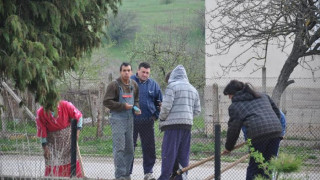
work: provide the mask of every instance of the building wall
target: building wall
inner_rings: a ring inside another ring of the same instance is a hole
[[[211,79],[218,77],[222,75],[222,70],[220,65],[226,65],[230,63],[237,55],[245,49],[245,47],[242,47],[238,46],[233,47],[227,55],[219,56],[206,56],[206,74],[207,84],[212,84]],[[289,46],[282,52],[280,48],[275,45],[268,47],[267,61],[266,64],[267,73],[267,77],[278,77],[288,55],[291,51],[291,46]],[[261,69],[255,72],[252,72],[257,69],[254,64],[263,65],[264,61],[253,61],[246,66],[241,72],[231,72],[225,76],[228,77],[261,77]],[[312,78],[312,72],[298,65],[295,69],[293,73],[291,74],[291,78]],[[206,0],[206,11],[208,12],[215,8],[215,0]],[[215,45],[206,45],[206,53],[211,54],[215,54]],[[247,59],[253,56],[252,52],[243,55],[239,62],[243,62]],[[315,67],[317,66],[320,67],[320,56],[315,57],[318,61],[311,62],[311,65]],[[206,39],[208,44],[210,39],[209,35],[210,33],[208,29],[206,29]],[[315,77],[320,77],[320,71],[316,71],[314,74]],[[206,23],[210,18],[209,14],[206,14]],[[276,42],[270,42],[271,44]]]

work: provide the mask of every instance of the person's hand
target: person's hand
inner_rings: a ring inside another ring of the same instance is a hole
[[[137,111],[134,111],[135,115],[141,115],[141,110]]]
[[[156,116],[152,115],[154,116],[151,116],[151,118],[153,121],[157,121],[157,120]]]
[[[128,110],[132,109],[133,107],[134,106],[127,103],[125,103],[125,109]]]
[[[160,101],[159,100],[158,105],[157,107],[159,111],[161,110],[162,102]]]
[[[48,147],[46,146],[43,147],[44,153],[44,157],[47,161],[50,157],[50,152]]]

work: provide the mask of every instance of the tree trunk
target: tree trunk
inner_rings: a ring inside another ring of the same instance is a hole
[[[95,112],[94,104],[93,100],[94,101],[91,95],[91,91],[89,89],[88,92],[88,98],[90,110],[92,120],[91,118],[91,120],[92,124],[91,122],[92,127],[94,127],[95,119],[96,121]]]
[[[104,113],[103,98],[105,90],[105,84],[102,82],[101,81],[99,88],[97,104],[98,117],[97,118],[97,138],[101,138],[103,135],[103,125],[104,117]]]
[[[15,119],[15,114],[14,109],[12,105],[12,103],[9,96],[7,91],[5,92],[6,94],[6,98],[8,103],[8,107],[10,110],[10,112],[12,120],[13,122]]]
[[[3,110],[4,108],[4,100],[1,94],[0,95],[0,116],[1,120],[2,130],[3,133],[6,132],[7,123],[5,115],[5,111]]]
[[[278,78],[277,83],[274,89],[272,95],[272,99],[279,108],[281,96],[284,91],[290,84],[294,83],[294,80],[289,80],[289,78],[295,67],[299,64],[298,62],[299,58],[303,56],[303,55],[307,50],[307,48],[303,45],[303,41],[301,36],[297,36],[294,41],[292,50],[284,65]]]

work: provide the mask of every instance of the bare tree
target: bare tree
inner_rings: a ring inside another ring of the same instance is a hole
[[[65,87],[69,89],[78,89],[78,91],[88,88],[89,84],[85,82],[88,81],[95,81],[93,80],[99,81],[100,79],[99,75],[106,66],[108,64],[108,60],[99,52],[95,52],[91,57],[91,54],[87,54],[83,57],[80,59],[79,64],[76,70],[65,73],[64,77],[65,78],[61,80],[61,82],[60,86]]]
[[[313,71],[319,70],[319,66],[317,67],[310,65],[310,61],[306,61],[305,57],[320,55],[320,27],[319,29],[320,21],[319,0],[235,0],[216,0],[216,8],[209,12],[210,18],[207,29],[208,28],[210,33],[210,37],[207,43],[215,45],[217,51],[216,54],[221,55],[228,53],[231,47],[239,46],[244,47],[242,52],[237,56],[226,66],[221,67],[226,74],[231,70],[241,71],[249,62],[256,60],[263,60],[265,64],[268,45],[270,42],[275,43],[282,50],[291,46],[292,48],[279,75],[277,83],[273,91],[272,96],[273,100],[279,105],[281,95],[288,85],[294,82],[293,80],[288,80],[294,69],[299,63]],[[241,59],[242,55],[250,51],[253,52],[254,55],[248,59]],[[316,61],[320,59],[311,58],[307,58]],[[257,66],[258,69],[264,66]]]
[[[190,46],[190,28],[186,26],[180,27],[176,27],[172,26],[160,26],[156,27],[155,33],[150,34],[141,36],[137,36],[134,44],[131,49],[131,61],[136,62],[145,61],[150,63],[152,67],[152,75],[155,80],[159,83],[162,88],[166,87],[166,83],[164,82],[166,74],[179,64],[183,64],[186,69],[190,83],[194,85],[197,88],[203,88],[205,82],[204,79],[204,69],[205,65],[204,60],[203,46],[200,44],[195,47]],[[203,37],[200,35],[199,40]]]

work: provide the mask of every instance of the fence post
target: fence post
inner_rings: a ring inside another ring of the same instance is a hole
[[[108,83],[110,83],[113,79],[112,73],[109,73],[108,76]]]
[[[215,180],[220,180],[221,178],[221,125],[219,124],[215,124]]]
[[[108,124],[109,124],[109,119],[110,111],[106,106],[105,108],[103,104],[102,109],[103,107],[103,112],[107,114],[103,115],[109,117],[106,119],[104,119],[103,124],[104,126]],[[108,79],[107,84],[110,84],[112,82],[113,78],[113,77],[112,73],[109,73],[108,75]],[[105,93],[106,91],[106,86],[104,92]]]
[[[287,110],[286,107],[287,109],[286,103],[287,99],[286,98],[286,91],[288,90],[284,90],[284,91],[281,96],[281,109],[284,114],[288,113],[287,112]]]
[[[105,84],[102,82],[101,81],[99,88],[98,94],[97,107],[98,114],[97,121],[97,138],[99,138],[103,136],[103,127],[104,113],[103,102],[103,98],[105,90]]]
[[[71,122],[71,168],[70,177],[72,177],[76,176],[76,151],[77,147],[76,149],[77,143],[77,121],[76,119],[72,119]]]
[[[3,110],[5,106],[4,103],[4,99],[1,93],[0,96],[0,115],[2,131],[3,133],[6,132],[7,128],[7,119],[5,117],[5,111]]]
[[[267,92],[266,87],[266,67],[262,67],[262,92],[265,93]]]
[[[220,123],[219,120],[219,97],[218,88],[218,84],[214,83],[213,86],[213,93],[212,91],[213,95],[213,126],[215,126],[215,124],[219,124]]]

